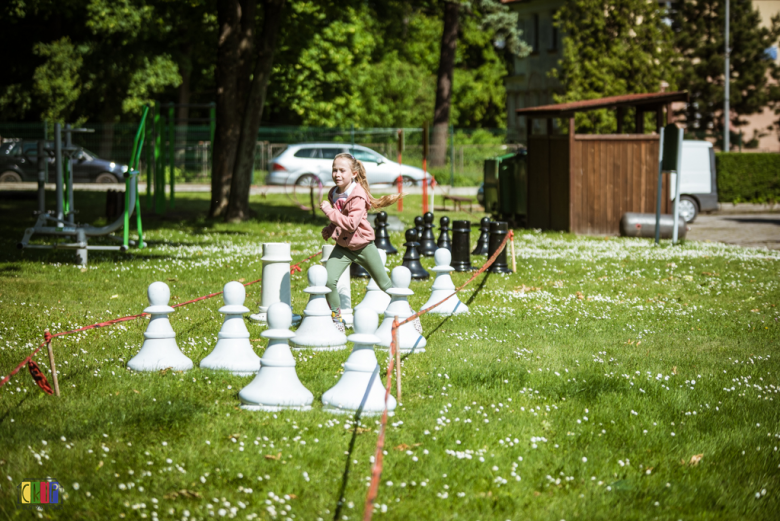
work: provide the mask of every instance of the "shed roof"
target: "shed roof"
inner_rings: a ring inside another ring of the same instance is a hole
[[[666,92],[631,94],[615,96],[557,104],[523,108],[515,110],[517,114],[535,118],[568,117],[577,112],[606,108],[629,107],[642,107],[650,109],[673,102],[688,101],[688,91],[678,91],[676,92]]]

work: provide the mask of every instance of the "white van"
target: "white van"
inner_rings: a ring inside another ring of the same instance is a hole
[[[702,141],[684,140],[683,145],[681,169],[682,173],[680,188],[681,195],[679,213],[689,223],[694,221],[699,212],[716,211],[718,206],[716,170],[714,149],[710,142]],[[670,192],[673,201],[676,194],[676,175],[672,173]]]

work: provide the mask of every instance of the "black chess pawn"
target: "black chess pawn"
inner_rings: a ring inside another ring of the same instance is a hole
[[[489,250],[488,254],[491,258],[498,249],[508,232],[508,222],[491,222],[489,226]],[[506,245],[497,256],[494,262],[487,270],[491,273],[510,273],[511,271],[507,264],[507,247]]]
[[[421,245],[417,248],[423,256],[428,257],[434,256],[437,247],[433,233],[433,214],[430,212],[426,212],[423,217],[423,221],[424,221],[422,237],[419,241]]]
[[[431,276],[423,267],[420,262],[420,256],[417,250],[418,245],[417,238],[417,233],[415,229],[410,229],[406,231],[405,237],[407,242],[403,244],[407,249],[403,257],[402,265],[410,270],[413,280],[423,280],[427,279]]]
[[[452,261],[451,265],[455,271],[462,272],[471,271],[476,269],[470,264],[470,237],[471,225],[470,221],[465,220],[453,221],[452,252]]]
[[[354,262],[350,265],[350,278],[370,278],[370,275],[365,268]]]
[[[437,248],[445,248],[451,251],[451,243],[449,235],[450,227],[449,229],[450,220],[448,216],[443,216],[440,220],[440,234],[437,243]]]
[[[375,221],[375,244],[377,248],[385,251],[388,255],[397,254],[398,250],[391,244],[387,228],[387,223],[388,217],[386,212],[382,211],[377,214]]]
[[[415,229],[417,234],[417,238],[415,240],[418,244],[416,248],[421,258],[422,257],[422,253],[420,249],[420,242],[421,242],[424,229],[424,222],[422,216],[418,216],[414,218]]]
[[[475,248],[471,253],[473,255],[487,255],[489,248],[490,221],[489,217],[483,217],[480,222],[480,235],[478,239],[477,244]]]

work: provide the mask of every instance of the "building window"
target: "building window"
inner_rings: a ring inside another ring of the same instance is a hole
[[[537,54],[539,51],[540,30],[539,23],[539,15],[534,13],[533,18],[533,29],[532,52],[533,54]]]
[[[551,15],[551,40],[549,50],[549,52],[557,52],[558,50],[559,33],[558,28],[556,24],[555,17],[556,13],[554,11]]]

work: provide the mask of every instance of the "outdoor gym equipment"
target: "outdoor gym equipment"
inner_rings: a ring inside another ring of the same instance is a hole
[[[44,203],[45,158],[42,152],[52,150],[45,147],[45,142],[39,142],[39,176],[38,197],[39,205],[38,218],[34,226],[26,229],[23,238],[18,244],[19,249],[76,249],[78,264],[87,265],[88,250],[125,251],[131,246],[144,247],[138,192],[138,166],[145,136],[145,125],[149,107],[144,107],[141,122],[136,133],[128,169],[124,174],[125,182],[125,204],[123,215],[108,225],[101,227],[75,223],[75,212],[73,190],[73,159],[79,157],[84,149],[72,143],[72,134],[92,132],[91,129],[73,128],[67,123],[64,129],[59,123],[55,124],[55,135],[54,152],[56,160],[56,209],[53,215],[45,210]],[[119,241],[119,238],[108,235],[123,227],[122,246],[89,246],[86,238],[106,235]],[[75,237],[75,242],[57,242],[53,244],[28,244],[34,234],[61,237]],[[129,239],[130,216],[136,211],[139,238],[137,243]],[[63,160],[67,156],[67,169],[63,169]],[[62,136],[65,132],[65,146],[62,145]]]

